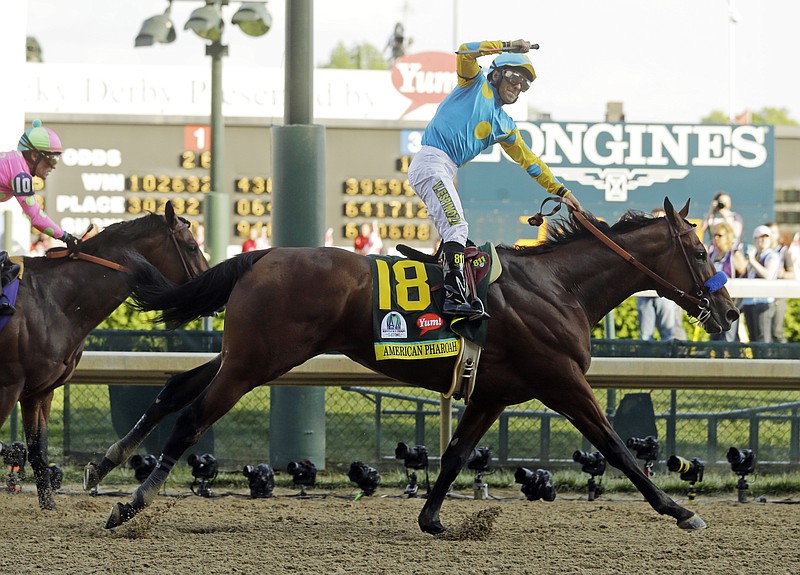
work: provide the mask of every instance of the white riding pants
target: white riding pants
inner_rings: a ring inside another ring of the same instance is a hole
[[[430,218],[435,226],[443,242],[453,241],[465,246],[468,235],[468,226],[454,181],[459,168],[445,152],[430,146],[424,146],[415,155],[409,167],[408,178],[415,192],[425,204]]]

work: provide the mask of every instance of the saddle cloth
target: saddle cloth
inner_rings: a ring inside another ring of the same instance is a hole
[[[419,253],[426,262],[394,256],[369,256],[373,282],[373,335],[376,360],[395,359],[410,360],[457,356],[461,349],[460,336],[472,341],[481,347],[485,345],[488,323],[482,320],[470,321],[460,318],[449,323],[442,317],[441,312],[444,297],[442,268],[435,258]],[[467,249],[467,262],[465,275],[472,276],[476,295],[481,298],[487,308],[486,298],[489,283],[498,277],[500,272],[499,262],[492,244],[488,243],[478,248]]]

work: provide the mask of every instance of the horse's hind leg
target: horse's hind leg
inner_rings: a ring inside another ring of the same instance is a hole
[[[221,360],[218,354],[214,359],[196,368],[169,378],[158,396],[135,425],[122,439],[110,446],[101,462],[97,464],[90,462],[85,466],[83,486],[86,491],[97,486],[109,472],[129,459],[144,440],[166,416],[183,408],[198,396],[207,386],[219,369]]]
[[[505,407],[504,405],[476,403],[472,400],[467,406],[453,435],[442,457],[440,473],[418,517],[419,527],[426,533],[437,534],[445,531],[445,527],[440,523],[439,515],[442,504],[450,487],[465,464],[469,456],[477,444]]]
[[[51,485],[48,461],[48,431],[47,424],[49,417],[53,395],[53,391],[21,400],[21,410],[28,451],[28,460],[33,470],[39,504],[41,509],[50,510],[55,509],[54,492]]]
[[[639,467],[634,457],[609,422],[595,398],[587,382],[584,380],[578,387],[571,383],[563,385],[554,384],[548,388],[558,393],[551,396],[540,398],[545,404],[567,417],[573,424],[605,457],[608,463],[622,471],[632,482],[643,495],[647,501],[659,514],[672,516],[682,529],[702,529],[707,526],[699,516],[676,503],[647,477]],[[571,387],[570,393],[565,392]]]
[[[226,361],[209,386],[190,404],[181,413],[159,459],[157,466],[133,494],[129,503],[116,503],[104,527],[108,529],[117,527],[151,504],[165,482],[173,466],[185,451],[197,443],[210,426],[232,408],[244,394],[263,382],[272,380],[279,373],[271,373],[261,376],[257,365],[253,361],[240,363],[239,369],[229,368]]]

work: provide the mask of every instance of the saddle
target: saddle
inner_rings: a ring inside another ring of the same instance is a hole
[[[468,403],[476,381],[478,362],[485,342],[487,323],[483,320],[471,321],[466,318],[455,318],[449,328],[460,337],[461,343],[456,359],[450,389],[442,395],[446,399],[451,397]],[[478,288],[491,271],[486,287],[497,279],[501,272],[501,267],[493,245],[488,243],[491,253],[481,252],[473,242],[468,242],[465,251],[465,260],[464,273],[468,294],[472,298],[478,299],[486,293],[480,294]],[[441,248],[434,254],[426,254],[403,244],[397,244],[397,250],[408,259],[425,263],[436,264],[440,262]],[[431,287],[432,292],[442,288],[440,284]]]
[[[476,287],[486,276],[492,270],[491,261],[498,261],[494,253],[490,254],[480,251],[474,243],[469,242],[465,249],[465,260],[464,273],[469,295],[474,298],[478,297]],[[404,244],[398,244],[395,249],[408,259],[425,263],[440,263],[442,247],[434,254],[427,254]],[[432,286],[432,290],[441,289],[442,285]],[[491,251],[494,252],[494,246]]]

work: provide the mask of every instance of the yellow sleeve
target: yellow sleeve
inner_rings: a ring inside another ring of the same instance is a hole
[[[549,193],[558,195],[564,186],[553,174],[547,164],[543,161],[530,150],[519,133],[519,129],[515,127],[508,137],[500,142],[505,152],[515,161]]]
[[[458,78],[458,85],[463,87],[470,85],[481,72],[481,68],[476,59],[481,56],[500,53],[503,47],[510,46],[511,42],[495,41],[483,41],[479,42],[470,42],[462,44],[458,50],[459,52],[470,51],[475,52],[470,54],[457,54],[456,70]]]

